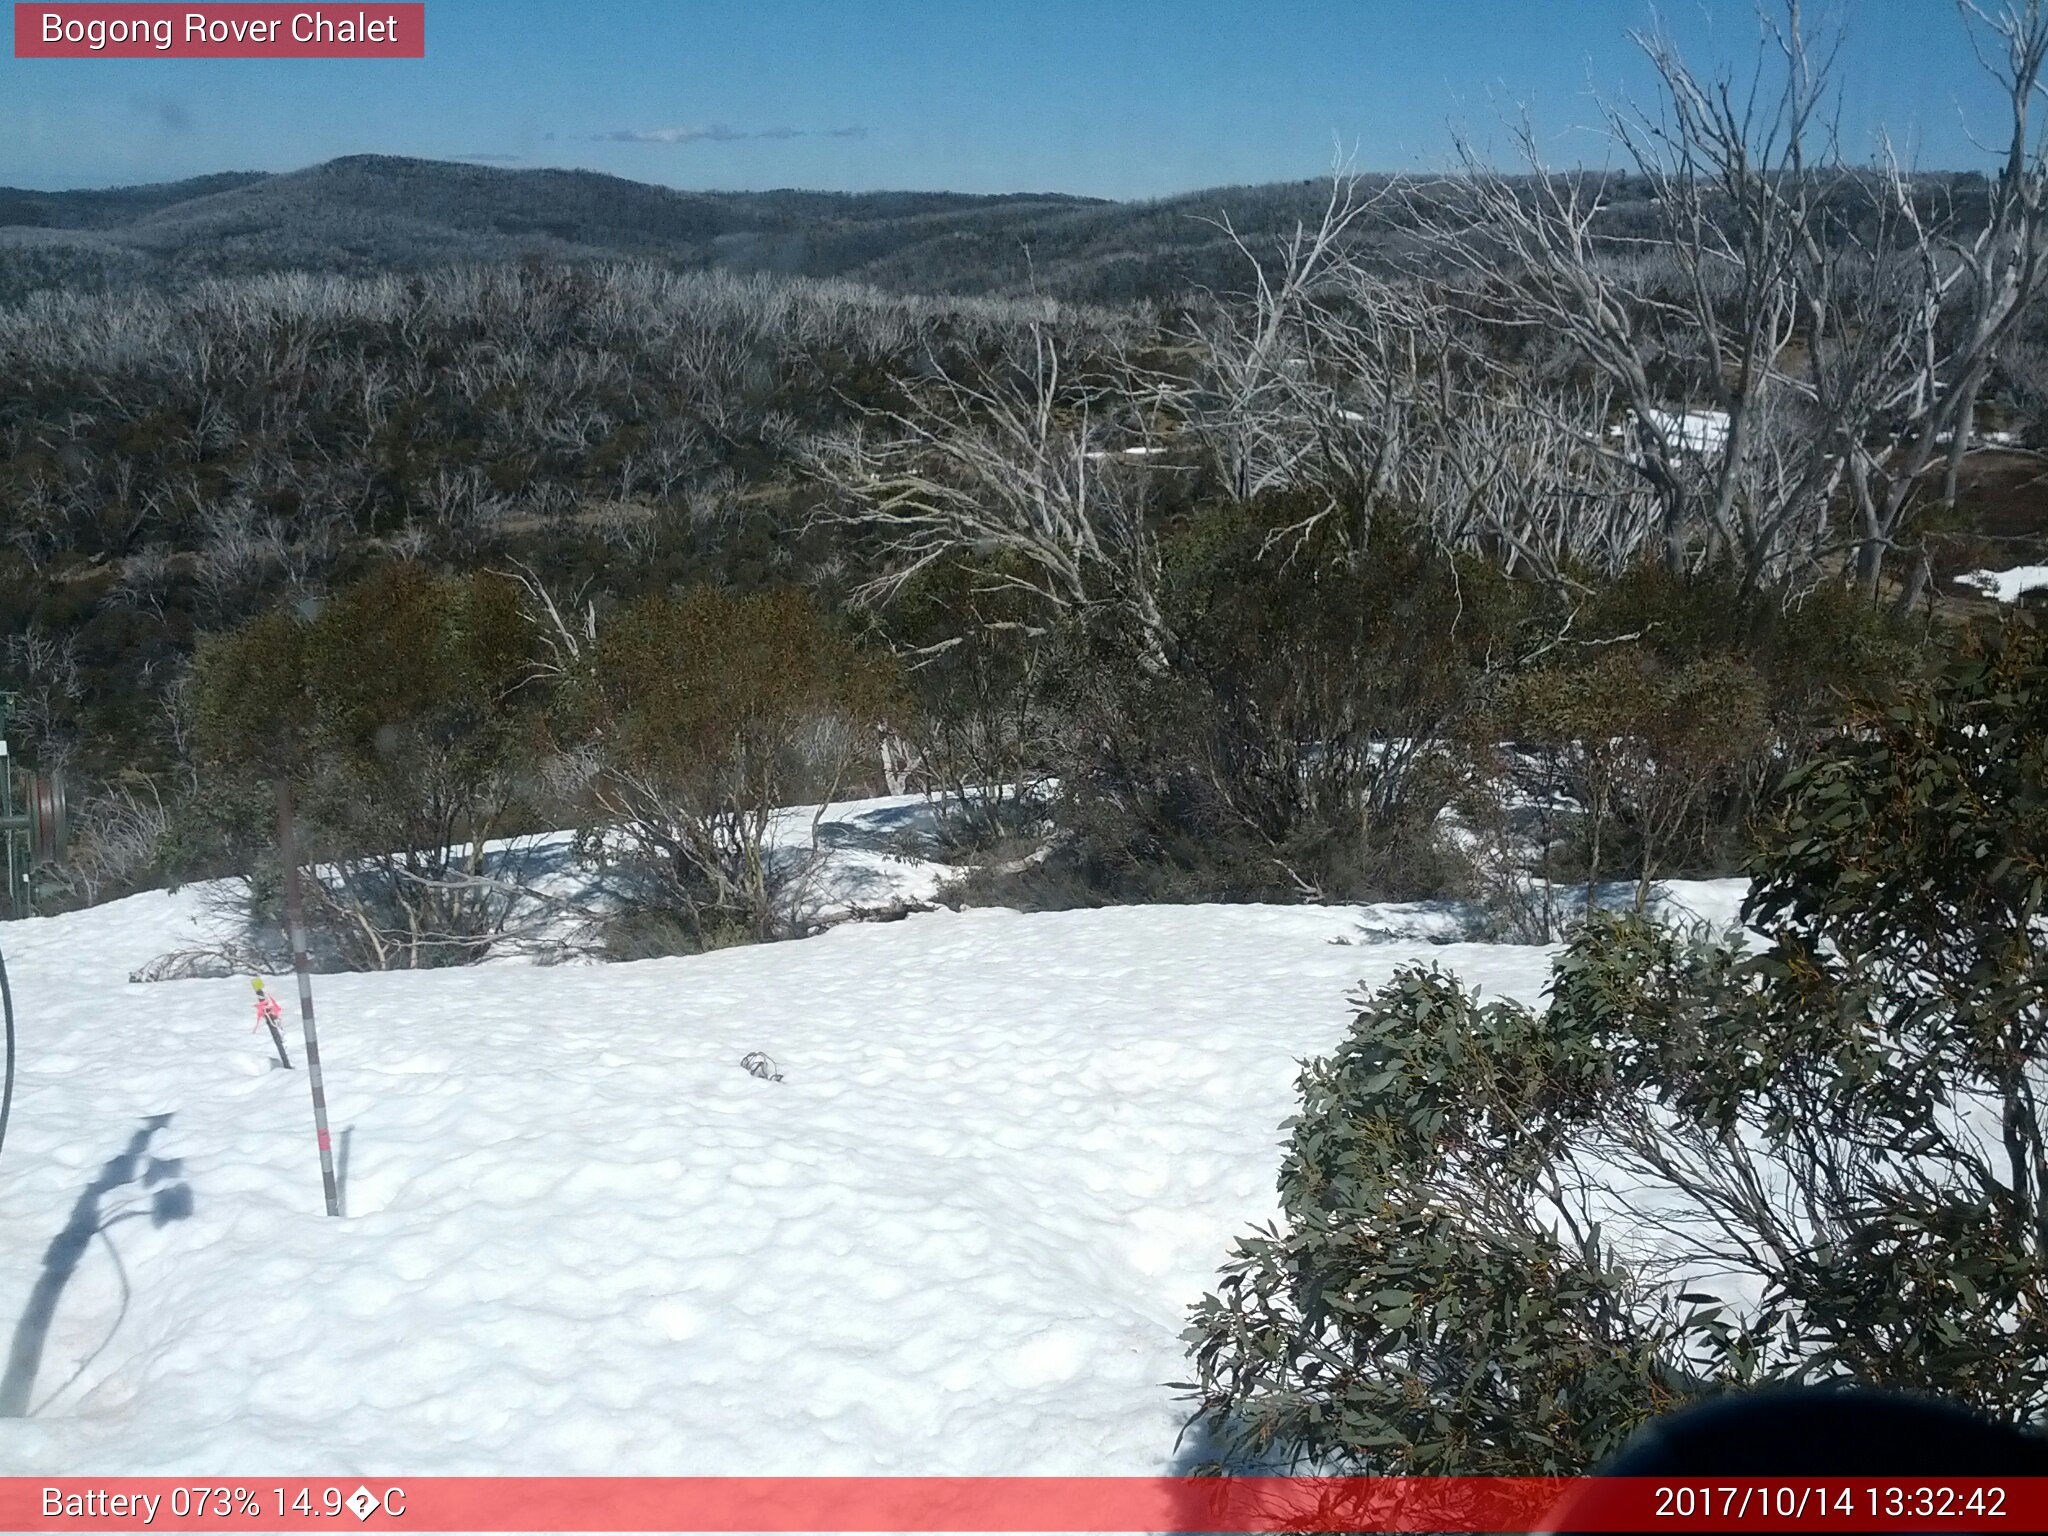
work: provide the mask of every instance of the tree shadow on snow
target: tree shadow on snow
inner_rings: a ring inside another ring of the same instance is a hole
[[[938,820],[931,806],[921,803],[869,809],[847,819],[819,822],[815,837],[820,848],[888,853],[927,854],[939,840]]]
[[[1291,1469],[1274,1461],[1254,1459],[1214,1434],[1207,1424],[1193,1421],[1185,1428],[1167,1468],[1168,1477],[1195,1480],[1182,1484],[1174,1496],[1176,1508],[1176,1528],[1203,1536],[1198,1523],[1213,1512],[1200,1491],[1199,1480],[1212,1477],[1247,1477],[1284,1475]]]
[[[1185,1480],[1174,1493],[1176,1529],[1207,1536],[1251,1530],[1292,1531],[1343,1531],[1438,1530],[1455,1528],[1455,1506],[1445,1495],[1427,1492],[1361,1494],[1347,1483],[1361,1474],[1358,1467],[1296,1463],[1276,1452],[1261,1458],[1245,1449],[1247,1421],[1237,1416],[1220,1436],[1204,1423],[1188,1425],[1167,1468],[1169,1476]],[[1215,1477],[1273,1479],[1277,1481],[1227,1497],[1222,1532],[1202,1524],[1218,1514],[1216,1501],[1203,1496],[1202,1483]],[[1427,1478],[1417,1480],[1424,1489],[1434,1486]]]
[[[145,1118],[124,1149],[106,1162],[95,1179],[80,1193],[69,1219],[45,1252],[42,1272],[15,1327],[4,1375],[0,1377],[0,1418],[30,1416],[30,1396],[59,1301],[95,1236],[105,1242],[122,1288],[122,1303],[107,1336],[62,1385],[43,1398],[43,1407],[77,1380],[112,1340],[125,1318],[131,1293],[117,1250],[105,1234],[118,1223],[146,1215],[157,1228],[191,1216],[194,1205],[190,1185],[177,1179],[183,1168],[180,1160],[148,1157],[149,1142],[173,1118],[167,1114]],[[109,1212],[102,1212],[102,1200],[131,1184],[149,1193],[146,1204],[126,1203]]]

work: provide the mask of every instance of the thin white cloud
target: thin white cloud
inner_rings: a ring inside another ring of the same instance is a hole
[[[591,136],[595,141],[655,145],[682,145],[705,142],[718,143],[822,137],[855,139],[867,137],[865,127],[854,126],[825,130],[807,130],[784,126],[749,131],[739,130],[720,124],[642,129],[624,129]]]

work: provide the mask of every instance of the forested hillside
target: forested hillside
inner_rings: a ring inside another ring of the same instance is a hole
[[[452,263],[652,261],[671,269],[853,279],[900,292],[1052,297],[1081,302],[1172,302],[1195,290],[1234,291],[1250,278],[1240,239],[1263,249],[1321,211],[1325,180],[1211,189],[1144,202],[1120,203],[1051,194],[989,196],[937,193],[689,192],[583,171],[505,169],[379,156],[354,156],[286,174],[225,174],[157,186],[50,193],[0,188],[0,301],[41,288],[77,289],[295,271],[349,274],[421,271]],[[1393,194],[1351,228],[1352,240],[1390,260],[1413,254],[1424,185],[1382,176],[1363,184]],[[1600,178],[1601,231],[1619,239],[1655,223],[1648,179],[1617,173]],[[1966,223],[1983,218],[1982,177],[1918,177],[1922,202],[1951,209]]]
[[[655,260],[673,268],[857,278],[908,291],[1049,293],[1084,298],[1164,297],[1227,275],[1226,238],[1204,219],[1229,208],[1258,229],[1308,208],[1314,188],[1246,189],[1133,206],[1058,195],[975,196],[939,193],[684,192],[589,172],[503,169],[362,155],[281,175],[227,174],[161,186],[56,194],[0,189],[0,298],[56,287],[301,270],[344,273],[420,270],[450,262]]]

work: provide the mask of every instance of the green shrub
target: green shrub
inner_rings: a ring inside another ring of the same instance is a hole
[[[1037,790],[1051,763],[1055,723],[1049,695],[1056,645],[1032,603],[1004,581],[1005,572],[948,564],[931,567],[905,586],[880,617],[881,635],[901,659],[908,705],[901,727],[914,761],[913,785],[930,795],[947,840],[961,851],[983,852],[996,848],[1043,814]]]
[[[308,916],[334,961],[356,968],[415,967],[474,961],[499,937],[519,900],[503,868],[487,878],[486,842],[534,827],[533,772],[541,742],[530,638],[515,584],[497,576],[443,577],[400,564],[344,588],[311,618],[279,609],[201,645],[191,686],[192,745],[202,802],[233,819],[227,845],[246,861],[270,853],[271,783],[287,777],[295,787],[308,881]]]
[[[1925,671],[1932,637],[1922,624],[1899,622],[1859,593],[1833,582],[1798,593],[1758,588],[1717,570],[1676,577],[1662,563],[1637,566],[1592,585],[1571,628],[1578,639],[1606,643],[1632,636],[1638,649],[1664,668],[1679,669],[1695,662],[1718,660],[1740,664],[1762,684],[1773,728],[1792,750],[1801,753],[1838,725],[1851,700],[1886,697]]]
[[[1438,971],[1410,970],[1364,1001],[1345,1041],[1331,1057],[1306,1064],[1296,1084],[1301,1100],[1280,1174],[1281,1224],[1238,1241],[1218,1289],[1196,1306],[1188,1336],[1196,1369],[1197,1420],[1221,1465],[1280,1465],[1325,1473],[1527,1475],[1576,1474],[1619,1445],[1642,1419],[1674,1405],[1688,1388],[1667,1358],[1672,1329],[1595,1227],[1561,1234],[1545,1212],[1552,1146],[1598,1086],[1599,1055],[1548,1033],[1541,1018],[1507,1001],[1482,1004]]]
[[[2048,1413],[2048,1137],[2039,1108],[2048,1098],[2048,963],[2042,914],[2048,883],[2048,626],[2021,615],[1997,629],[1970,635],[1940,678],[1858,718],[1852,731],[1793,775],[1764,833],[1745,917],[1773,940],[1756,967],[1754,1016],[1779,1030],[1778,1054],[1797,1071],[1742,1083],[1773,1125],[1796,1113],[1838,1141],[1858,1202],[1781,1284],[1787,1308],[1810,1315],[1805,1337],[1829,1363],[1870,1380],[1951,1393],[2019,1423]]]
[[[1574,808],[1565,849],[1557,848],[1554,815],[1540,817],[1537,867],[1547,879],[1560,858],[1575,864],[1591,911],[1598,881],[1620,870],[1636,874],[1638,906],[1643,904],[1659,871],[1703,872],[1731,866],[1729,840],[1770,773],[1777,751],[1765,683],[1745,663],[1730,656],[1704,657],[1671,666],[1637,644],[1604,648],[1507,677],[1495,689],[1492,708],[1479,715],[1488,733],[1479,748],[1495,758],[1495,773],[1526,801],[1548,810],[1564,801]]]
[[[879,765],[877,728],[897,711],[897,681],[886,663],[865,653],[827,622],[800,591],[779,590],[742,597],[699,586],[679,598],[649,597],[621,611],[603,628],[579,675],[566,727],[581,737],[598,762],[583,845],[609,870],[630,914],[665,913],[698,945],[778,937],[801,928],[804,879],[813,868],[812,848],[777,847],[773,834],[777,808],[828,801],[857,783],[865,764]]]
[[[1834,586],[1801,594],[1761,591],[1714,571],[1679,577],[1656,565],[1585,583],[1569,600],[1551,594],[1533,619],[1519,657],[1509,657],[1484,680],[1484,704],[1468,714],[1465,745],[1476,766],[1460,814],[1480,840],[1475,856],[1479,885],[1493,915],[1520,939],[1554,938],[1570,898],[1555,883],[1580,886],[1586,909],[1602,880],[1633,877],[1641,906],[1658,876],[1734,874],[1747,853],[1752,819],[1784,769],[1843,727],[1856,697],[1890,698],[1924,671],[1935,637]]]
[[[1446,555],[1392,517],[1379,519],[1362,547],[1314,530],[1298,538],[1288,531],[1316,508],[1304,500],[1277,498],[1205,513],[1163,543],[1162,606],[1171,642],[1160,665],[1115,626],[1075,626],[1059,668],[1061,816],[1071,838],[1034,878],[1071,882],[1105,899],[1339,900],[1442,893],[1459,879],[1460,862],[1441,841],[1440,814],[1458,785],[1452,735],[1493,649],[1505,647],[1522,595],[1491,567]]]
[[[1546,1010],[1477,1001],[1441,974],[1407,972],[1366,1001],[1336,1054],[1306,1067],[1280,1182],[1282,1225],[1239,1241],[1220,1287],[1193,1314],[1196,1417],[1226,1460],[1276,1460],[1371,1472],[1583,1473],[1645,1417],[1688,1395],[1735,1384],[1843,1378],[1944,1397],[2021,1425],[2048,1415],[2048,1146],[2037,1108],[2048,1091],[2048,961],[2040,951],[2048,862],[2048,633],[2022,619],[1971,641],[1941,678],[1867,711],[1790,776],[1763,827],[1744,919],[1769,937],[1762,950],[1675,933],[1636,913],[1589,919],[1556,964]]]

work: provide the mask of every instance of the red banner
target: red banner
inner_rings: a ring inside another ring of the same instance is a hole
[[[62,3],[14,4],[14,53],[17,58],[421,58],[425,57],[425,5],[421,3],[220,3]]]
[[[12,1532],[137,1530],[244,1531],[344,1530],[446,1532],[1190,1532],[1839,1531],[2048,1532],[2048,1478],[1907,1479],[1101,1478],[848,1477],[748,1478],[348,1478],[312,1479],[20,1478],[0,1478],[0,1529]]]

